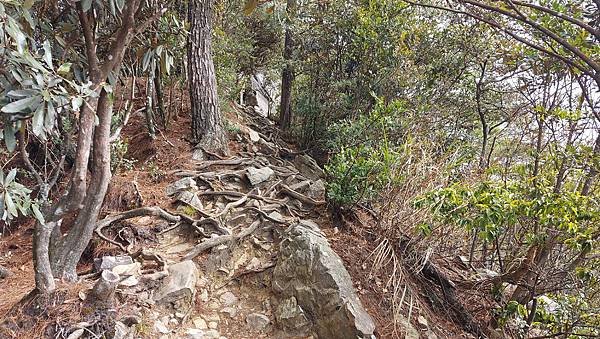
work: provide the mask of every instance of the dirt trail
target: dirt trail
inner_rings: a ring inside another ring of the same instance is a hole
[[[289,225],[298,220],[313,220],[319,223],[335,249],[344,260],[364,305],[376,321],[381,337],[388,337],[390,319],[384,292],[367,278],[365,263],[373,245],[363,235],[352,237],[331,226],[325,203],[324,173],[311,157],[297,152],[278,137],[279,131],[271,121],[255,114],[253,110],[236,107],[236,114],[228,114],[228,119],[235,128],[230,133],[230,154],[226,157],[191,148],[185,138],[187,125],[182,118],[168,132],[153,141],[140,131],[143,127],[142,117],[134,117],[123,133],[130,143],[127,158],[136,160],[134,169],[122,171],[114,177],[109,194],[105,200],[104,211],[110,215],[141,206],[158,206],[179,218],[180,222],[172,222],[146,215],[113,223],[101,230],[104,237],[133,253],[160,258],[164,270],[186,259],[192,259],[198,268],[196,291],[191,308],[176,303],[167,305],[153,300],[159,286],[139,272],[158,274],[160,269],[153,266],[152,260],[142,261],[141,268],[127,284],[119,287],[119,303],[116,307],[116,318],[134,319],[135,338],[280,338],[285,336],[274,327],[271,280],[278,243],[282,234]],[[92,259],[123,253],[116,247],[98,239],[93,242],[87,263],[81,264],[80,271],[90,271]],[[6,309],[34,287],[24,267],[18,271],[19,281],[11,280],[13,300],[4,299]],[[19,240],[20,246],[9,263],[28,264],[27,229],[21,229],[11,237]],[[73,294],[87,294],[93,280],[83,283]]]
[[[284,336],[275,329],[271,298],[271,271],[275,264],[274,259],[278,239],[287,226],[297,219],[319,219],[324,207],[323,172],[312,159],[304,155],[296,155],[272,133],[277,131],[267,119],[241,112],[239,117],[249,122],[250,127],[240,123],[240,132],[236,134],[236,146],[230,156],[225,158],[197,149],[193,156],[198,159],[191,168],[173,170],[171,174],[180,179],[165,188],[171,196],[164,199],[175,199],[180,211],[195,219],[203,221],[201,225],[175,227],[159,236],[159,245],[151,251],[163,257],[169,265],[192,257],[201,269],[194,308],[184,315],[176,310],[170,314],[164,310],[147,312],[146,316],[153,322],[153,330],[175,339],[200,333],[207,337],[248,338],[278,338]],[[199,247],[204,244],[210,244],[200,251]],[[279,155],[286,154],[290,161]],[[244,234],[242,238],[234,239],[240,234]]]

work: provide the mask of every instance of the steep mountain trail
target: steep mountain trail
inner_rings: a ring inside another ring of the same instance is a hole
[[[385,282],[390,272],[372,272],[372,264],[377,241],[369,213],[357,210],[354,220],[333,221],[325,200],[324,172],[313,159],[282,140],[274,123],[251,108],[233,105],[227,114],[230,154],[223,156],[191,147],[186,137],[189,120],[178,116],[167,130],[153,139],[145,132],[143,115],[134,116],[122,132],[129,145],[127,153],[121,155],[121,168],[114,177],[103,207],[107,219],[99,224],[97,234],[79,268],[83,278],[80,284],[67,288],[65,299],[78,306],[57,313],[66,320],[44,319],[71,339],[86,330],[98,333],[100,328],[118,338],[310,338],[313,332],[324,338],[368,337],[372,334],[379,338],[437,338],[436,332],[443,337],[462,332],[443,320],[430,325],[412,300],[403,308],[410,318],[419,318],[418,328],[393,309],[392,296]],[[34,287],[29,272],[29,225],[0,241],[1,253],[12,253],[6,265],[17,274],[3,283],[12,291],[0,307],[0,313],[9,316],[10,307]],[[107,312],[117,325],[101,327],[98,313],[87,314],[86,301],[95,294],[94,286],[105,270],[119,276],[114,305]],[[15,331],[9,327],[1,335]]]
[[[128,220],[138,230],[151,227],[157,232],[157,245],[144,250],[145,254],[160,257],[167,270],[182,265],[183,274],[181,279],[195,280],[195,290],[190,297],[195,299],[187,303],[180,300],[165,302],[153,294],[170,294],[160,287],[156,289],[134,290],[140,300],[158,300],[162,306],[152,310],[144,308],[141,318],[153,334],[176,338],[184,337],[271,338],[291,337],[276,325],[276,301],[272,286],[280,243],[289,227],[303,220],[312,220],[319,224],[328,223],[325,199],[324,173],[311,157],[297,152],[277,136],[278,131],[271,121],[258,115],[251,109],[235,107],[237,114],[228,116],[231,138],[229,155],[225,157],[195,148],[184,153],[183,161],[165,173],[166,185],[133,184],[138,199],[147,205],[154,200],[165,210],[175,211],[189,221],[167,224],[164,220],[146,216]],[[196,273],[189,275],[191,267],[183,265],[192,259],[198,268]],[[187,285],[178,281],[173,288],[176,294]],[[305,338],[300,329],[292,337]],[[153,152],[143,152],[138,148],[136,152],[146,155]],[[147,191],[143,188],[149,186],[155,189]],[[171,148],[178,146],[171,142]]]

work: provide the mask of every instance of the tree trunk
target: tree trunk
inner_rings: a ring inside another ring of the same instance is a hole
[[[293,81],[293,69],[291,63],[293,51],[293,45],[292,34],[290,26],[291,22],[291,16],[294,10],[295,4],[295,0],[287,0],[287,4],[286,11],[288,16],[287,25],[285,32],[284,49],[283,57],[285,64],[282,74],[281,94],[280,101],[280,109],[279,124],[282,129],[285,130],[289,129],[292,121],[291,98],[292,85]]]
[[[97,111],[99,122],[94,131],[94,140],[92,178],[85,197],[82,210],[78,214],[68,234],[57,244],[58,248],[52,252],[56,254],[51,258],[52,270],[55,275],[69,281],[77,280],[76,266],[93,235],[97,219],[111,178],[110,165],[110,129],[112,114],[112,107],[106,91],[102,90],[99,97]]]
[[[226,139],[219,107],[215,70],[211,53],[212,15],[213,0],[190,0],[188,8],[188,18],[190,25],[190,34],[188,40],[188,62],[189,88],[191,103],[191,110],[192,124],[191,129],[193,141],[210,150],[226,152],[227,148]]]
[[[154,77],[154,90],[156,95],[156,99],[154,103],[159,117],[161,126],[166,129],[167,123],[167,118],[165,114],[164,102],[162,84],[162,76],[160,70],[157,71]]]

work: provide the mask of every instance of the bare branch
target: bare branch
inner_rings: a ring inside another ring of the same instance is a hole
[[[586,30],[596,37],[596,39],[600,39],[600,30],[591,26],[586,23],[582,21],[561,13],[557,11],[555,11],[550,8],[545,7],[534,3],[529,3],[515,0],[511,0],[512,3],[520,6],[532,8],[541,11],[545,13],[559,18],[569,22],[578,26]]]

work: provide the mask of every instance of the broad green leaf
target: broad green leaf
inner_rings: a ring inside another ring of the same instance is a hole
[[[31,9],[36,0],[25,0],[23,4],[24,9],[28,10]]]
[[[8,186],[11,182],[12,183],[15,178],[17,173],[17,169],[15,168],[13,168],[7,175],[4,181],[4,186]]]
[[[57,73],[62,76],[65,76],[70,72],[72,64],[67,62],[63,64],[58,68]]]
[[[32,130],[34,134],[35,135],[43,138],[44,140],[44,112],[45,112],[44,108],[45,104],[41,104],[35,112],[32,119]]]
[[[53,68],[52,57],[50,42],[47,40],[45,40],[43,44],[44,54],[43,59],[44,57],[44,60],[48,66],[48,67]]]
[[[53,101],[49,101],[48,103],[47,101],[47,110],[44,121],[44,125],[48,128],[50,129],[53,125],[55,120],[56,115],[56,111],[52,102]]]
[[[123,9],[125,4],[125,0],[115,0],[116,6],[120,13]]]
[[[2,220],[6,220],[7,218],[5,216],[5,206],[4,199],[3,195],[0,195],[0,219]]]
[[[35,218],[42,224],[45,224],[45,220],[43,215],[40,210],[37,204],[32,204],[31,207],[31,209]]]
[[[92,4],[92,0],[81,0],[82,11],[86,12],[91,9]]]
[[[20,98],[31,97],[37,94],[37,91],[28,89],[24,89],[22,90],[12,90],[6,94],[9,95],[7,96],[14,98]]]
[[[18,212],[16,207],[12,199],[10,194],[7,192],[5,192],[4,196],[6,208],[9,214],[9,219],[13,218],[11,217],[16,217],[18,216]]]
[[[32,107],[37,108],[37,104],[41,103],[41,97],[36,96],[26,98],[13,102],[12,102],[1,108],[2,113],[17,113],[25,111],[27,109],[31,109]]]
[[[76,96],[71,100],[72,108],[75,111],[79,111],[79,110],[83,104],[83,98],[79,96]]]

